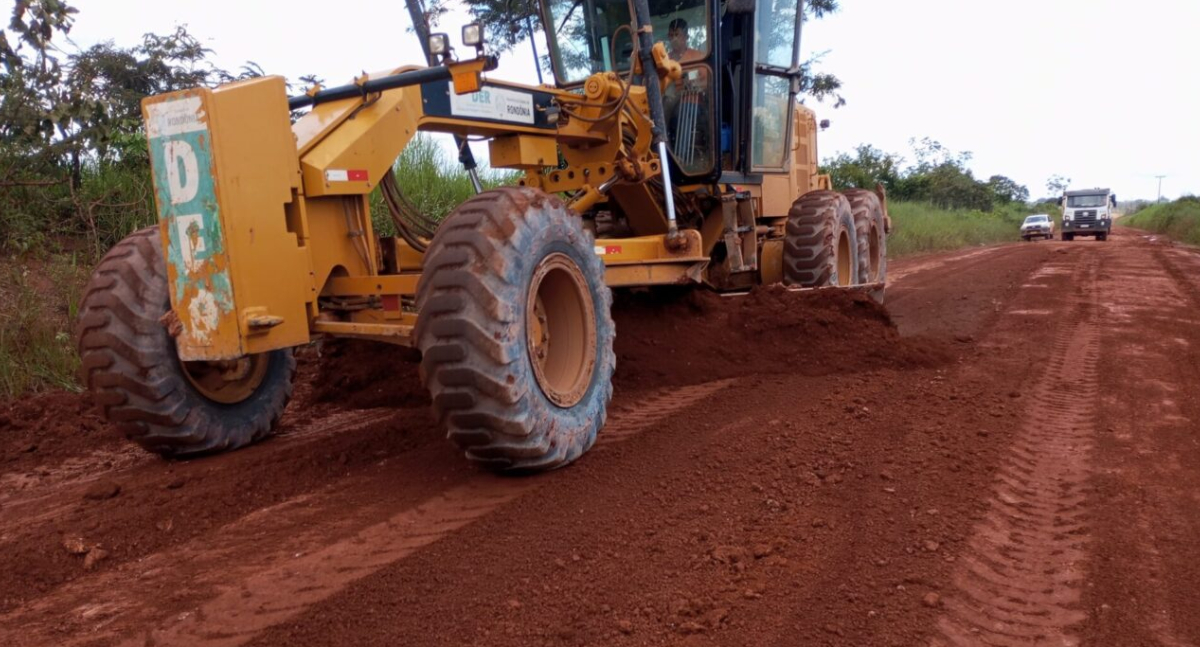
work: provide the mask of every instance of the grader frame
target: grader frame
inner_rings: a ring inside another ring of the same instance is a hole
[[[779,282],[804,287],[859,287],[881,299],[886,270],[886,208],[881,191],[832,192],[816,165],[816,118],[796,101],[797,83],[791,83],[783,165],[772,172],[743,167],[688,175],[669,152],[662,93],[685,77],[685,67],[651,38],[649,3],[635,0],[630,34],[638,37],[627,72],[598,70],[576,85],[535,87],[484,79],[496,60],[485,55],[424,68],[404,67],[360,77],[350,85],[288,97],[283,79],[268,77],[148,98],[143,104],[159,209],[160,260],[148,252],[144,233],[105,259],[85,299],[79,335],[86,381],[107,414],[132,438],[160,453],[182,455],[235,447],[262,437],[277,418],[291,388],[269,384],[290,380],[291,350],[322,334],[420,347],[423,377],[433,393],[435,412],[469,457],[506,469],[542,469],[567,464],[590,446],[603,422],[613,362],[608,288],[692,283],[728,291]],[[517,188],[481,194],[451,214],[430,241],[411,234],[380,239],[373,231],[369,199],[412,138],[424,130],[489,141],[491,167],[521,171]],[[137,309],[113,305],[123,286],[103,277],[120,276],[130,258],[145,265],[145,275],[161,274],[170,303],[149,300]],[[138,378],[119,362],[111,322],[135,328],[158,316],[165,332],[139,359]],[[795,80],[799,73],[795,51],[791,69],[757,69]],[[148,390],[147,403],[174,399],[170,415],[138,400]],[[292,124],[291,111],[308,105],[312,109]],[[215,431],[198,428],[195,416],[204,417]],[[796,2],[797,37],[804,4]]]

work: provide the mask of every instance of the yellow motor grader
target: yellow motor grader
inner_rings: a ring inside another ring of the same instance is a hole
[[[129,438],[162,455],[187,456],[241,447],[271,434],[292,393],[293,349],[321,336],[357,338],[417,347],[435,416],[468,458],[502,471],[531,471],[564,466],[590,448],[605,421],[614,365],[611,289],[682,284],[729,292],[780,282],[801,288],[860,289],[881,300],[886,276],[886,208],[881,191],[834,192],[817,168],[815,114],[798,103],[803,0],[543,0],[540,9],[555,84],[528,86],[487,78],[497,61],[485,53],[481,25],[463,27],[464,56],[456,56],[445,33],[429,35],[430,66],[393,69],[289,98],[283,78],[267,77],[147,98],[143,105],[159,218],[158,226],[136,232],[112,249],[98,266],[84,296],[77,332],[83,380],[107,419]],[[451,133],[460,141],[487,142],[491,167],[518,171],[516,185],[479,192],[439,221],[418,211],[397,186],[392,170],[405,146],[421,131]],[[378,186],[398,235],[381,237],[373,230],[369,196]]]

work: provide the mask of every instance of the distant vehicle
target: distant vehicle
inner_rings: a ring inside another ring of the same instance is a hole
[[[1058,201],[1063,208],[1062,219],[1062,240],[1067,241],[1073,240],[1076,235],[1093,236],[1099,241],[1105,241],[1111,229],[1113,213],[1117,203],[1116,196],[1107,188],[1095,188],[1091,189],[1067,191]]]
[[[1020,233],[1022,238],[1027,241],[1037,238],[1053,239],[1055,224],[1048,214],[1034,214],[1026,217],[1020,229]]]

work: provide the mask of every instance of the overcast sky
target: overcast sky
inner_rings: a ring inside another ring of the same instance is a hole
[[[1004,174],[1027,186],[1034,197],[1046,195],[1045,181],[1055,173],[1071,178],[1073,187],[1110,186],[1122,199],[1155,198],[1159,174],[1165,198],[1200,192],[1200,85],[1195,68],[1200,64],[1200,0],[1008,0],[1000,3],[977,0],[843,0],[840,13],[806,25],[803,47],[806,53],[825,52],[819,69],[839,75],[848,104],[838,109],[809,103],[834,125],[819,138],[822,159],[864,143],[911,158],[909,138],[931,137],[955,151],[973,152],[972,168],[978,177]],[[348,81],[354,74],[422,61],[402,0],[312,3],[305,0],[111,0],[77,1],[80,12],[70,36],[80,47],[108,39],[121,46],[133,45],[145,32],[166,33],[181,23],[214,50],[217,65],[235,70],[248,59],[291,80],[312,72],[333,85]],[[528,42],[505,55],[494,78],[536,82]],[[440,25],[458,43],[461,13]]]

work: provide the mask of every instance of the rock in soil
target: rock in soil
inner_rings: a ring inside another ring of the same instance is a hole
[[[87,545],[81,537],[68,537],[63,540],[62,544],[64,548],[69,554],[76,555],[82,555],[87,553],[89,549]]]
[[[106,550],[96,547],[89,550],[83,564],[85,570],[90,571],[95,568],[96,564],[108,557],[108,553]]]
[[[84,494],[84,498],[88,500],[104,500],[112,498],[116,496],[120,493],[121,489],[120,485],[111,481],[100,481],[89,488]]]

